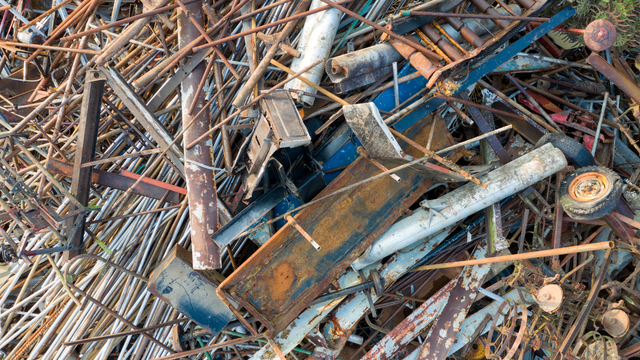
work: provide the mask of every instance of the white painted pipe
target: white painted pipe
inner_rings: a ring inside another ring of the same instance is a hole
[[[322,59],[324,63],[328,59],[342,14],[338,9],[330,9],[307,17],[300,37],[297,49],[301,54],[300,58],[294,58],[290,68],[296,72],[309,66]],[[319,65],[308,71],[302,75],[315,84],[319,84],[324,73],[324,66]],[[293,89],[315,94],[318,91],[296,78],[285,85],[285,89]],[[304,106],[312,106],[315,100],[314,97],[292,93],[293,98]],[[309,10],[311,10],[325,5],[321,0],[313,0]]]
[[[437,211],[430,211],[423,208],[414,211],[412,215],[401,220],[393,225],[364,252],[352,265],[354,269],[358,270],[447,227],[452,225],[485,208],[553,174],[567,166],[567,161],[562,152],[551,145],[547,144],[493,171],[481,178],[489,186],[485,189],[473,183],[469,183],[436,200],[429,201],[429,206]]]

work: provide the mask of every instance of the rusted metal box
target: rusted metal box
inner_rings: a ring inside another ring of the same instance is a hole
[[[215,271],[197,271],[192,268],[192,253],[183,248],[176,245],[167,256],[152,273],[150,277],[147,290],[210,332],[215,336],[234,316],[227,306],[218,297],[216,293],[217,286],[224,278]]]

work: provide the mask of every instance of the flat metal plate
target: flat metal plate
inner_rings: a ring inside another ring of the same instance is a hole
[[[214,336],[221,331],[234,316],[230,309],[216,296],[216,284],[224,279],[216,271],[197,271],[192,268],[192,253],[177,245],[152,273],[150,277],[147,290],[210,332]]]
[[[374,103],[369,102],[361,104],[347,105],[343,107],[343,111],[346,121],[365,149],[370,156],[377,159],[384,158],[402,158],[402,151],[398,143],[382,119],[378,110]]]

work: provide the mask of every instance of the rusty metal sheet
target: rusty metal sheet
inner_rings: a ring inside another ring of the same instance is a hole
[[[450,281],[408,316],[390,332],[368,352],[360,360],[371,360],[392,358],[402,347],[414,339],[416,335],[420,333],[429,326],[432,322],[442,311],[444,306],[449,298],[451,291],[459,280],[459,276]]]
[[[93,169],[91,176],[91,181],[97,184],[125,191],[131,187],[137,180],[126,176],[116,174],[101,170]],[[140,182],[132,190],[133,193],[157,199],[162,199],[167,190],[158,186],[145,182]],[[47,165],[47,170],[70,177],[73,175],[73,165],[51,157]],[[173,204],[179,204],[179,193],[171,190],[165,200]]]
[[[438,317],[429,331],[418,354],[418,359],[427,359],[440,360],[446,358],[452,345],[469,309],[477,296],[478,289],[491,268],[490,264],[467,266],[451,291],[446,306]],[[487,245],[483,244],[475,251],[474,258],[482,258],[487,251]]]
[[[234,299],[268,327],[270,336],[279,333],[305,308],[320,294],[378,237],[412,205],[433,183],[415,171],[404,169],[397,173],[404,180],[398,183],[389,177],[380,178],[301,210],[296,217],[297,222],[322,248],[317,252],[294,227],[283,227],[248,260],[221,284],[217,291],[220,296]],[[379,174],[380,170],[362,158],[358,158],[317,196],[322,197],[351,184]]]

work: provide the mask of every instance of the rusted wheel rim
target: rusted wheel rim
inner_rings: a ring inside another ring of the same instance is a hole
[[[578,176],[569,184],[569,194],[575,201],[585,202],[594,200],[602,197],[607,194],[611,184],[603,174],[596,172],[588,172]]]

